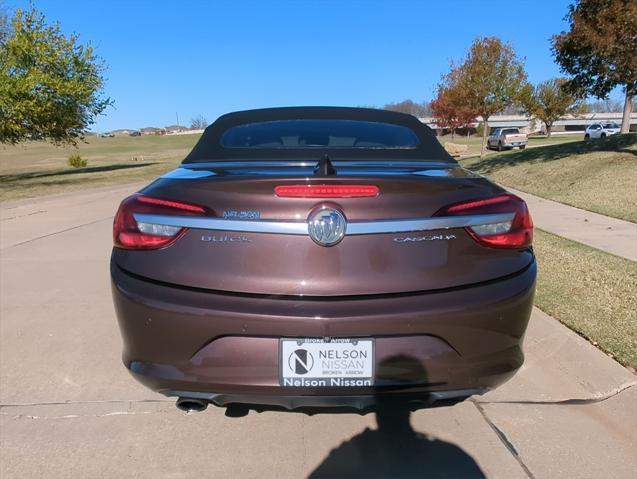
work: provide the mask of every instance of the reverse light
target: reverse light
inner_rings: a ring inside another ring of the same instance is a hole
[[[452,216],[485,215],[507,213],[513,213],[512,220],[495,223],[487,223],[480,225],[473,225],[464,229],[478,242],[486,246],[498,248],[524,248],[532,245],[533,235],[533,222],[525,202],[520,198],[511,194],[503,194],[497,196],[454,204],[439,210],[434,216]]]
[[[372,185],[329,185],[323,184],[319,185],[314,184],[310,185],[279,185],[274,188],[275,194],[279,197],[314,198],[343,198],[366,197],[373,197],[378,196],[379,192],[378,186]]]
[[[198,205],[135,194],[122,201],[115,217],[113,227],[113,238],[115,247],[126,249],[145,250],[164,248],[171,245],[186,232],[186,228],[143,222],[138,222],[135,218],[135,213],[188,216],[204,216],[208,212],[205,208]]]

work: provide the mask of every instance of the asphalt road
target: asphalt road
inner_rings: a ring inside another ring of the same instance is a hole
[[[528,478],[600,477],[633,478],[637,469],[637,378],[577,335],[539,311],[534,312],[525,343],[526,363],[514,379],[496,391],[452,407],[412,412],[409,426],[377,429],[375,415],[346,414],[252,413],[242,418],[226,418],[222,409],[210,408],[204,413],[188,415],[174,408],[174,402],[140,387],[120,364],[120,339],[111,302],[108,272],[112,216],[120,199],[135,187],[104,189],[1,205],[0,216],[0,478],[45,477],[165,477],[170,478],[217,477],[293,478],[302,477],[475,477]]]

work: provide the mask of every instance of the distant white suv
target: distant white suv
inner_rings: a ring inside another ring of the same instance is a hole
[[[587,127],[585,131],[585,139],[605,138],[605,137],[617,134],[620,132],[620,126],[613,122],[607,123],[598,123],[592,124]]]

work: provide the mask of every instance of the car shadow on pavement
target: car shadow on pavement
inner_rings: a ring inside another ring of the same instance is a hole
[[[377,424],[377,429],[367,429],[332,450],[324,461],[309,475],[309,479],[326,478],[478,478],[486,477],[474,459],[462,449],[454,444],[431,437],[414,430],[410,423],[411,411],[419,408],[412,403],[394,399],[387,399],[385,395],[377,395],[375,411]],[[390,359],[379,366],[376,376],[381,381],[384,375],[411,377],[427,378],[420,362],[406,356],[399,356]]]

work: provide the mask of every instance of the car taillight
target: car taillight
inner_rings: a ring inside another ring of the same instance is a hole
[[[533,238],[533,222],[525,202],[520,198],[511,194],[503,194],[498,196],[459,203],[448,206],[438,211],[434,216],[451,216],[490,215],[508,213],[513,215],[510,220],[499,222],[473,225],[465,229],[477,242],[486,246],[500,248],[522,248],[531,246]]]
[[[135,217],[136,213],[159,215],[202,216],[208,211],[202,206],[175,201],[135,194],[122,201],[115,217],[113,227],[113,238],[115,247],[126,249],[155,249],[167,247],[173,243],[186,232],[186,228],[137,221]]]
[[[339,185],[313,184],[311,185],[279,185],[274,188],[276,196],[281,197],[314,198],[345,198],[368,197],[373,197],[378,196],[379,192],[378,186],[372,185],[349,185],[343,184]]]

